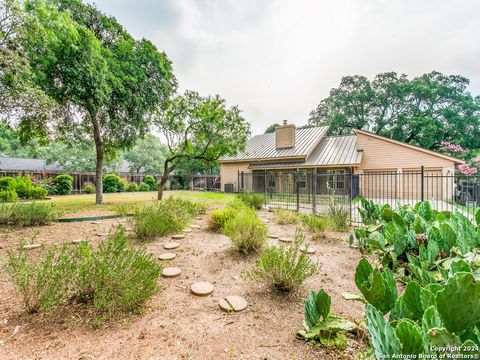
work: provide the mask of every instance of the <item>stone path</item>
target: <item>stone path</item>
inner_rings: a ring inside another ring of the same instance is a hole
[[[210,283],[202,281],[203,282],[198,282],[191,285],[190,291],[195,295],[200,296],[206,296],[212,293],[214,289],[214,286]]]

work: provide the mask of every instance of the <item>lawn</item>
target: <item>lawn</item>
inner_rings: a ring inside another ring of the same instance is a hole
[[[148,203],[156,200],[157,196],[157,192],[133,192],[129,193],[122,193],[104,194],[104,204],[100,205],[95,204],[95,194],[53,196],[51,201],[55,204],[57,208],[65,213],[69,213],[92,210],[93,211],[113,211],[118,205],[135,205]],[[204,202],[212,206],[224,205],[232,199],[234,195],[215,192],[187,191],[164,191],[164,197],[173,196],[180,197],[195,202]]]

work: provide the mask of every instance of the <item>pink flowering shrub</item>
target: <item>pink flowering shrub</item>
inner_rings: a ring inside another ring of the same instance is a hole
[[[459,153],[457,152],[462,152],[465,150],[459,145],[457,145],[447,141],[442,141],[440,144],[443,149],[444,150],[448,152],[454,152]]]
[[[471,165],[467,164],[462,164],[458,166],[458,170],[461,174],[466,175],[473,175],[477,173],[478,172],[478,168],[476,167],[471,167]]]
[[[472,175],[480,173],[480,156],[472,159],[470,163],[463,164],[458,166],[458,170],[461,174],[466,175]],[[440,148],[442,152],[453,155],[457,157],[461,155],[465,156],[466,152],[460,145],[454,144],[448,141],[440,141]]]

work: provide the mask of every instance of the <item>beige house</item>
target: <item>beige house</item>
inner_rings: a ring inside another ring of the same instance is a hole
[[[256,135],[248,141],[245,152],[221,159],[220,168],[223,191],[238,191],[241,186],[240,181],[245,181],[245,173],[251,180],[253,189],[256,185],[264,189],[269,188],[275,192],[288,192],[285,187],[290,187],[293,179],[289,179],[295,171],[308,173],[314,171],[320,175],[315,189],[320,189],[330,186],[340,191],[347,188],[349,184],[342,184],[342,174],[356,174],[358,193],[368,197],[386,197],[394,199],[420,199],[420,187],[418,179],[422,165],[424,170],[424,195],[426,199],[434,197],[444,199],[451,199],[453,187],[449,182],[449,176],[454,174],[455,166],[464,162],[449,156],[377,135],[363,130],[353,130],[353,135],[339,136],[326,136],[327,127],[319,127],[296,129],[295,125],[285,123],[276,129],[275,133]],[[328,178],[332,174],[335,178],[334,183],[328,183]],[[305,188],[313,185],[305,181]]]

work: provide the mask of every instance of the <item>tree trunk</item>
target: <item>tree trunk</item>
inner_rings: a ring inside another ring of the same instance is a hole
[[[99,125],[97,119],[96,112],[91,109],[90,114],[94,130],[94,138],[96,150],[96,167],[95,176],[96,198],[96,204],[103,204],[103,175],[104,153],[104,148]]]
[[[164,188],[168,180],[170,172],[173,169],[169,166],[170,160],[166,158],[164,166],[164,171],[160,181],[158,190],[157,199],[161,201],[163,197],[163,194]]]

